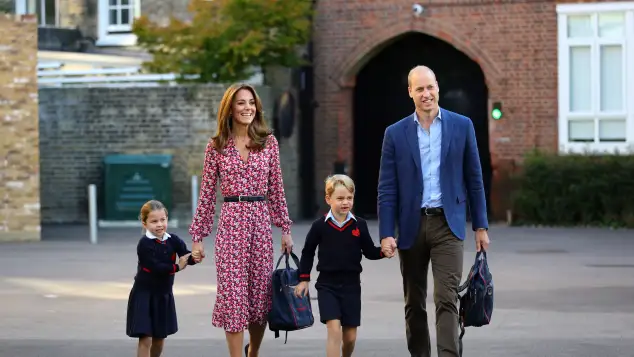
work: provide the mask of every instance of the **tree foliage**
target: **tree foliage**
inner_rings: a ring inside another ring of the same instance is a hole
[[[191,0],[189,8],[192,17],[188,22],[171,16],[168,26],[162,26],[152,21],[146,16],[141,17],[134,22],[133,31],[138,37],[138,44],[153,55],[153,60],[144,64],[145,69],[155,73],[176,73],[184,76],[193,74],[200,75],[195,81],[223,83],[247,79],[254,74],[254,70],[272,65],[291,67],[305,63],[298,52],[298,47],[307,43],[310,37],[312,6],[310,0]]]

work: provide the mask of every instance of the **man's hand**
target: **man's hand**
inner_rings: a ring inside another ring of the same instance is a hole
[[[381,240],[381,248],[383,253],[386,257],[391,258],[394,256],[397,246],[395,239],[392,237],[386,237]]]
[[[478,229],[475,235],[476,251],[479,252],[483,249],[487,252],[490,242],[487,230],[485,229]]]
[[[204,247],[202,242],[194,242],[192,248],[192,253],[191,253],[193,258],[196,263],[201,263],[202,261],[205,257]]]

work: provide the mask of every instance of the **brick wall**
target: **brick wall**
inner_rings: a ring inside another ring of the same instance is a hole
[[[40,145],[42,149],[41,165],[42,175],[42,223],[87,223],[87,185],[94,183],[101,187],[103,177],[103,157],[108,154],[123,153],[129,154],[148,153],[174,154],[172,165],[173,200],[176,208],[171,215],[186,221],[190,219],[191,199],[191,175],[200,175],[206,143],[216,130],[216,110],[225,88],[210,85],[206,86],[143,87],[127,88],[40,88]],[[291,217],[297,217],[299,210],[298,162],[295,154],[296,138],[280,140],[285,187]],[[266,119],[270,121],[275,90],[267,87],[259,87],[258,92],[264,102]]]
[[[37,59],[37,25],[34,20],[16,21],[13,16],[0,14],[0,133],[0,206],[0,241],[9,240],[40,240],[40,190],[38,132],[38,105],[37,80],[35,71]]]
[[[505,209],[502,199],[507,194],[500,191],[509,169],[527,151],[535,147],[556,151],[557,143],[557,32],[555,2],[506,1],[466,0],[418,1],[426,7],[423,16],[414,17],[411,10],[412,0],[358,0],[354,1],[334,0],[318,1],[315,22],[315,83],[316,101],[320,104],[316,111],[315,136],[324,140],[315,146],[316,166],[315,173],[318,184],[331,170],[339,148],[345,160],[353,167],[353,97],[356,75],[369,58],[391,39],[409,31],[420,32],[442,39],[466,54],[480,65],[486,77],[490,102],[500,101],[504,102],[505,119],[498,122],[489,119],[490,143],[493,171],[492,199],[494,208],[503,217]],[[327,134],[338,131],[341,142],[337,142],[337,136]],[[581,1],[557,1],[560,3]]]

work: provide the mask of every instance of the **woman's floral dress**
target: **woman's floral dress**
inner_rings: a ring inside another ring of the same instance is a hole
[[[290,234],[291,221],[287,209],[280,163],[278,142],[273,135],[269,135],[265,147],[259,151],[251,151],[246,162],[241,157],[232,138],[228,139],[224,155],[217,151],[210,140],[206,149],[199,201],[195,217],[189,230],[194,242],[201,241],[211,233],[216,203],[216,183],[219,178],[222,197],[243,195],[254,196],[262,195],[268,197],[268,201],[246,202],[226,202],[222,204],[215,242],[215,261],[217,272],[217,295],[213,311],[212,324],[229,332],[237,332],[245,330],[249,323],[265,324],[271,305],[271,273],[273,269],[274,254],[271,222],[281,229],[283,234]]]

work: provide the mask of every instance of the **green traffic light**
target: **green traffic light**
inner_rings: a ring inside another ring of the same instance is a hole
[[[491,114],[493,118],[493,119],[497,120],[501,119],[502,115],[502,114],[501,110],[496,108],[497,109],[493,109]]]

